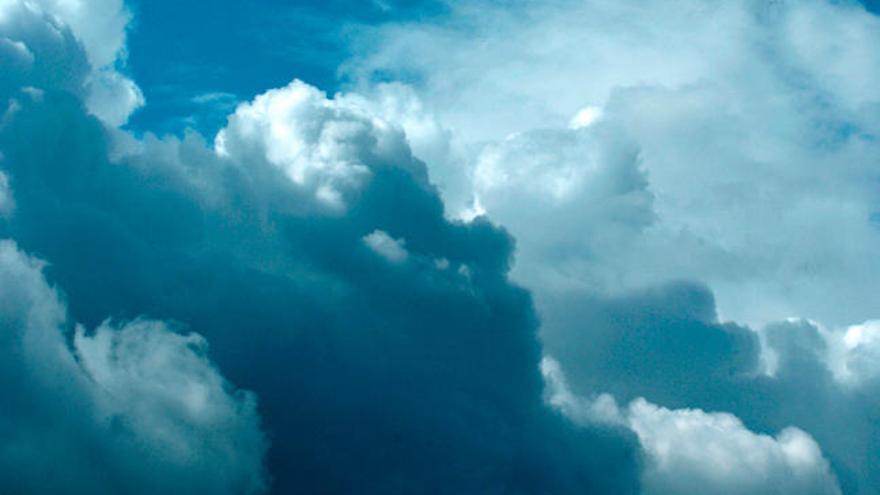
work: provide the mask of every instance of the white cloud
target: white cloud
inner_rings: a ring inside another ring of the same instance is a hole
[[[452,136],[451,149],[465,152],[466,158],[423,157],[432,171],[460,167],[466,180],[456,197],[477,196],[488,215],[509,228],[518,241],[516,279],[540,293],[566,286],[589,287],[612,293],[683,278],[706,281],[717,295],[721,316],[758,325],[796,315],[808,317],[835,327],[876,317],[872,294],[880,274],[880,258],[871,255],[880,245],[880,229],[868,219],[880,209],[880,195],[876,192],[880,97],[875,82],[880,76],[880,20],[855,3],[826,1],[772,2],[690,0],[676,3],[595,0],[524,1],[503,8],[489,2],[449,5],[451,16],[433,23],[399,23],[364,32],[362,55],[347,64],[348,73],[366,82],[376,71],[411,79],[422,109]],[[626,194],[598,186],[595,170],[635,169],[641,172],[646,182]],[[631,160],[599,156],[601,148],[627,143]]]
[[[365,244],[375,252],[393,263],[402,263],[407,259],[408,253],[405,247],[405,243],[404,239],[395,239],[391,237],[385,232],[381,230],[376,230],[362,238]]]
[[[124,65],[127,57],[126,44],[127,26],[131,19],[130,13],[122,0],[6,0],[0,7],[0,35],[6,30],[15,29],[15,23],[24,23],[21,15],[45,16],[47,22],[55,23],[54,29],[68,29],[83,47],[90,74],[83,83],[88,94],[86,104],[89,111],[110,125],[117,126],[125,124],[132,112],[145,104],[143,94],[135,83],[116,69]],[[20,44],[22,40],[9,40]]]
[[[324,207],[337,212],[345,211],[349,196],[356,194],[371,177],[374,169],[396,166],[411,170],[419,169],[411,154],[403,130],[387,122],[359,100],[342,94],[330,99],[321,91],[296,79],[287,87],[271,90],[256,97],[253,101],[239,105],[226,127],[219,132],[214,143],[218,153],[243,163],[253,160],[262,160],[283,170],[290,180]]]
[[[542,363],[542,370],[548,386],[548,402],[579,424],[605,423],[630,428],[637,436],[647,458],[642,474],[643,492],[647,495],[695,495],[708,493],[729,495],[790,494],[840,495],[841,491],[833,473],[819,446],[810,435],[797,428],[785,428],[775,437],[750,431],[736,416],[726,413],[710,413],[697,409],[666,409],[639,398],[621,410],[610,395],[601,395],[592,400],[574,395],[569,389],[562,371],[554,360],[546,357]]]
[[[821,331],[828,343],[828,355],[829,367],[838,381],[850,387],[860,387],[873,383],[880,377],[880,320],[872,320],[856,325],[852,325],[840,330],[829,331],[816,324]]]
[[[709,413],[699,410],[671,410],[651,404],[639,398],[628,407],[628,422],[638,436],[650,459],[644,475],[645,494],[701,494],[705,493],[755,495],[780,493],[801,494],[841,494],[840,489],[819,447],[810,435],[796,428],[786,428],[774,437],[751,432],[734,415],[723,413]]]
[[[117,126],[124,125],[133,111],[144,105],[145,99],[140,89],[133,81],[114,70],[104,69],[94,71],[88,80],[87,85],[89,92],[86,103],[91,113],[110,125]]]
[[[578,129],[591,126],[601,118],[602,114],[602,108],[595,106],[587,106],[578,111],[570,120],[569,127],[573,129]]]

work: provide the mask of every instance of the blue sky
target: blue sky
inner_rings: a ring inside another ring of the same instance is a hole
[[[445,10],[443,3],[432,0],[382,2],[337,0],[321,2],[272,0],[256,2],[246,8],[236,1],[214,1],[208,10],[201,4],[160,0],[148,2],[134,1],[130,6],[135,15],[128,41],[129,60],[127,69],[138,82],[150,104],[132,117],[130,127],[136,131],[179,132],[186,126],[192,126],[209,134],[219,129],[233,100],[247,100],[269,87],[283,86],[296,76],[331,92],[339,88],[342,81],[337,67],[352,55],[347,41],[348,33],[367,26],[441,16]],[[212,94],[216,97],[200,104],[192,99]]]
[[[880,19],[876,4],[831,0],[608,0],[244,2],[0,0],[0,405],[0,494],[401,494],[880,495],[880,305]]]

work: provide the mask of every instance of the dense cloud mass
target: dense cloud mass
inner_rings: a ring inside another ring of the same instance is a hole
[[[14,243],[3,240],[0,244],[0,320],[2,324],[0,381],[4,392],[4,407],[0,415],[0,468],[0,488],[9,493],[257,493],[265,486],[262,462],[266,442],[260,428],[253,394],[232,389],[205,357],[205,343],[201,336],[176,334],[162,322],[139,320],[120,325],[106,322],[92,332],[77,326],[71,343],[68,338],[71,327],[63,301],[43,277],[43,263],[22,253]]]
[[[231,382],[255,391],[270,446],[266,466],[276,493],[635,493],[639,458],[634,437],[615,425],[575,425],[543,403],[537,323],[528,293],[506,280],[513,240],[487,221],[450,222],[421,162],[412,155],[403,131],[346,96],[332,98],[298,80],[238,108],[212,148],[196,133],[183,138],[131,137],[85,114],[83,84],[90,73],[77,34],[47,20],[44,13],[28,8],[17,11],[9,39],[28,50],[34,62],[3,78],[8,107],[0,134],[2,166],[15,207],[0,226],[2,237],[15,239],[20,249],[48,260],[46,275],[64,289],[70,313],[95,332],[77,331],[72,337],[54,324],[58,348],[116,402],[101,407],[124,406],[122,425],[158,436],[118,447],[119,463],[131,462],[143,451],[158,459],[131,472],[126,465],[97,465],[108,475],[136,485],[142,473],[158,485],[144,484],[146,492],[248,492],[262,488],[262,439],[256,421],[253,395],[225,392],[229,387],[200,358],[204,340],[170,333],[139,315],[181,322],[209,339],[212,355]],[[188,470],[190,485],[174,485],[177,455],[200,464]],[[74,479],[66,482],[73,491],[115,491],[114,486]],[[63,425],[44,433],[47,443],[78,429]],[[94,442],[109,442],[117,433],[113,421],[106,431],[97,429]],[[65,62],[69,73],[56,81],[48,69]],[[135,320],[118,328],[102,321],[109,317]],[[49,493],[52,487],[26,486],[22,492]],[[240,421],[243,432],[212,421]],[[14,431],[23,431],[19,415],[10,423]],[[193,407],[207,415],[187,421]],[[61,462],[61,456],[43,453],[46,462]],[[88,448],[73,438],[70,449]]]
[[[347,67],[359,88],[392,76],[412,81],[413,91],[422,98],[422,112],[449,129],[446,145],[465,158],[427,161],[442,190],[445,176],[464,176],[471,196],[488,215],[509,229],[519,242],[514,277],[539,293],[575,287],[614,293],[686,278],[710,284],[724,317],[758,325],[792,316],[807,317],[837,328],[877,317],[874,293],[880,265],[873,253],[879,245],[877,174],[880,93],[875,82],[880,75],[880,19],[856,3],[819,0],[770,2],[689,0],[683,2],[523,0],[506,9],[488,1],[451,6],[452,16],[430,24],[402,23],[368,31],[362,37],[365,48]],[[469,208],[468,195],[459,191],[450,205],[453,213]]]
[[[880,20],[855,2],[648,1],[572,0],[450,3],[441,17],[348,31],[356,54],[340,68],[351,89],[333,96],[298,79],[237,105],[218,135],[140,136],[119,127],[145,100],[125,71],[127,28],[133,16],[122,1],[0,0],[0,383],[8,406],[0,411],[0,493],[166,493],[745,494],[874,495],[880,493],[880,324],[876,297],[879,241]]]
[[[430,23],[400,23],[362,32],[363,50],[346,67],[354,85],[365,90],[389,76],[404,79],[421,103],[404,122],[432,122],[446,131],[432,137],[451,153],[427,162],[453,215],[467,218],[483,212],[509,229],[518,244],[512,278],[533,290],[542,325],[544,349],[566,373],[572,394],[590,400],[605,394],[627,404],[652,403],[666,416],[732,413],[749,434],[777,436],[793,426],[817,443],[844,493],[877,494],[878,436],[880,430],[875,369],[880,196],[879,99],[880,19],[855,2],[772,2],[691,0],[686,2],[526,1],[502,7],[492,2],[450,4],[451,15]],[[812,492],[803,485],[781,485],[772,477],[743,474],[709,492]],[[675,440],[673,421],[656,421],[657,438]],[[637,433],[650,461],[653,447],[633,422],[623,422]],[[813,493],[832,493],[829,477],[818,476]],[[682,484],[666,484],[660,492],[689,493]],[[688,452],[685,439],[670,448]]]
[[[836,335],[808,321],[792,319],[763,328],[764,351],[771,355],[772,374],[761,370],[762,348],[758,335],[744,326],[718,323],[711,293],[701,286],[680,283],[622,297],[604,298],[581,294],[557,302],[578,309],[565,312],[551,307],[547,312],[568,320],[548,318],[545,324],[565,334],[547,336],[547,352],[555,357],[567,374],[567,385],[573,394],[594,397],[605,392],[622,401],[646,400],[671,408],[731,412],[752,430],[770,435],[794,425],[811,436],[821,445],[845,493],[874,493],[878,485],[877,462],[877,394],[876,363],[863,369],[857,363],[876,352],[876,342],[869,337],[871,324],[856,326],[847,332],[849,342],[834,339]],[[577,341],[590,341],[590,346],[576,345]]]

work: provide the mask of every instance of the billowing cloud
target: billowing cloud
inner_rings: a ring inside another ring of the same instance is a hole
[[[448,16],[361,33],[362,54],[345,66],[352,91],[329,95],[299,79],[238,104],[217,136],[134,136],[117,128],[142,101],[136,85],[122,74],[128,13],[121,1],[71,2],[0,2],[0,239],[1,274],[0,325],[13,350],[1,379],[15,405],[0,424],[11,436],[0,487],[23,493],[118,491],[329,493],[788,493],[877,494],[877,325],[873,295],[878,275],[877,117],[878,20],[858,6],[844,2],[708,2],[520,1],[502,9],[493,2],[450,5]],[[61,461],[65,471],[57,479],[37,475]],[[48,404],[64,404],[77,415],[62,415]],[[98,463],[75,453],[96,451]],[[67,291],[60,298],[46,279]]]
[[[67,320],[65,304],[43,276],[44,263],[24,254],[11,241],[0,241],[0,303],[3,409],[0,413],[0,432],[4,439],[0,452],[0,487],[12,493],[155,493],[162,491],[197,493],[257,493],[265,486],[262,461],[266,443],[260,428],[253,395],[231,387],[205,357],[206,342],[197,334],[177,335],[163,322],[140,320],[119,326],[107,322],[91,332],[79,326],[70,342],[71,323]]]
[[[217,389],[220,380],[188,353],[202,354],[203,338],[160,333],[156,324],[137,315],[181,322],[205,335],[220,369],[233,382],[257,393],[261,419],[271,443],[266,464],[275,493],[637,493],[639,456],[633,435],[613,425],[577,426],[543,404],[538,325],[529,294],[506,278],[514,243],[507,233],[484,219],[468,223],[449,221],[423,162],[413,156],[404,129],[349,94],[331,97],[299,80],[240,105],[213,144],[193,132],[179,138],[148,135],[141,139],[108,127],[83,111],[82,84],[91,72],[77,69],[60,81],[38,84],[34,71],[9,84],[15,107],[0,130],[3,169],[15,189],[15,213],[0,222],[0,234],[50,262],[46,275],[65,289],[70,315],[95,332],[79,331],[73,337],[78,365],[115,400],[101,407],[132,416],[125,427],[154,434],[141,445],[157,461],[194,458],[208,464],[218,457],[231,466],[216,468],[225,475],[255,472],[254,459],[237,430],[221,422],[239,413],[256,422],[251,395],[233,394],[231,400]],[[237,493],[260,486],[223,478],[206,474],[210,481]],[[191,428],[215,433],[194,446],[185,443]],[[143,468],[157,483],[176,478],[147,463]],[[68,36],[70,51],[82,54],[79,41]],[[192,426],[177,420],[201,411]],[[134,322],[122,326],[103,323],[107,319]],[[195,477],[202,475],[201,464],[190,470]],[[38,95],[24,87],[41,87]]]
[[[880,76],[880,19],[855,2],[708,2],[525,1],[503,6],[490,2],[449,5],[451,15],[427,22],[399,23],[361,31],[361,50],[345,67],[355,87],[370,87],[375,80],[399,77],[420,101],[418,112],[448,131],[433,138],[460,155],[427,159],[429,171],[459,167],[469,205],[445,198],[451,209],[465,219],[482,212],[508,228],[518,244],[511,278],[533,290],[546,352],[559,360],[577,395],[609,394],[627,404],[641,397],[655,405],[654,417],[670,411],[719,411],[700,420],[712,425],[718,414],[734,414],[747,430],[782,445],[785,428],[796,427],[820,446],[844,493],[876,494],[877,436],[874,324],[880,264],[873,254],[880,246],[878,178],[880,92],[871,82]]]
[[[872,82],[880,76],[880,19],[853,2],[715,2],[692,0],[670,7],[667,2],[562,1],[517,3],[510,10],[488,1],[450,6],[452,14],[431,23],[399,23],[364,32],[362,53],[349,63],[347,72],[364,86],[376,78],[398,77],[410,81],[424,111],[447,129],[454,150],[468,150],[463,173],[483,211],[509,229],[519,242],[515,279],[539,292],[572,285],[614,293],[685,278],[710,284],[724,317],[758,325],[792,316],[807,317],[836,328],[877,317],[872,293],[880,272],[874,252],[880,242],[876,219],[880,201],[876,191],[880,95]],[[430,158],[430,169],[447,170],[449,162]]]
[[[82,54],[88,62],[80,67],[88,67],[89,75],[82,80],[68,79],[82,87],[76,90],[86,93],[85,102],[89,111],[111,125],[121,125],[126,123],[131,113],[144,104],[143,94],[136,84],[118,70],[126,61],[125,41],[127,28],[131,15],[122,0],[36,0],[32,1],[8,0],[0,3],[0,45],[12,43],[22,50],[29,50],[29,43],[55,50],[57,38],[65,36],[75,39],[83,49]],[[47,67],[48,77],[54,77],[64,73],[70,61],[48,59],[41,53],[38,60]]]
[[[666,409],[638,397],[622,410],[611,395],[603,394],[591,400],[573,394],[558,363],[551,358],[545,358],[541,366],[548,385],[548,401],[569,417],[582,424],[607,423],[624,425],[636,433],[648,459],[642,474],[643,493],[651,495],[670,494],[773,494],[786,493],[839,495],[841,491],[833,473],[819,446],[811,436],[798,428],[787,427],[774,437],[749,431],[737,417],[726,413],[708,413],[698,409]]]
[[[712,295],[706,288],[684,282],[617,297],[600,297],[582,293],[557,301],[559,308],[548,304],[545,325],[561,333],[546,336],[547,351],[566,373],[566,387],[572,396],[596,397],[606,393],[625,404],[642,399],[661,407],[653,412],[688,410],[722,411],[735,415],[747,429],[763,435],[775,435],[792,426],[812,437],[823,452],[844,493],[876,493],[876,439],[877,381],[871,367],[862,367],[872,351],[870,323],[853,327],[846,345],[838,332],[826,330],[808,321],[795,319],[771,324],[758,333],[740,325],[718,322]],[[743,476],[737,486],[744,489],[755,476]],[[675,421],[658,421],[649,425],[675,427]],[[657,431],[653,434],[660,438],[675,433]]]

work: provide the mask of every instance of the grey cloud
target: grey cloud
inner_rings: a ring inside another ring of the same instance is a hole
[[[239,107],[213,149],[199,136],[135,139],[86,115],[78,87],[89,71],[77,71],[58,84],[41,83],[40,97],[13,91],[18,107],[0,131],[3,169],[15,188],[16,212],[0,223],[0,234],[49,262],[47,277],[65,289],[71,317],[98,331],[74,335],[81,363],[108,391],[121,397],[114,414],[138,415],[145,406],[156,414],[120,422],[120,428],[162,432],[161,441],[140,445],[156,462],[142,466],[154,483],[175,482],[156,466],[183,456],[175,441],[191,438],[189,425],[175,421],[203,402],[211,406],[205,427],[216,435],[202,440],[196,459],[210,464],[218,455],[232,465],[222,473],[254,473],[254,456],[244,456],[234,431],[210,423],[242,411],[255,418],[247,400],[237,406],[224,401],[212,378],[179,348],[202,347],[200,338],[155,335],[155,327],[135,318],[141,315],[184,323],[210,340],[213,357],[230,381],[258,393],[261,416],[271,443],[266,466],[276,493],[635,493],[638,488],[639,457],[633,436],[616,427],[574,425],[543,404],[536,319],[529,293],[506,278],[514,242],[504,231],[483,219],[468,224],[449,221],[423,163],[412,155],[403,130],[345,96],[332,98],[298,80]],[[389,263],[362,240],[378,230],[406,245],[406,262]],[[108,317],[136,322],[113,330],[102,324]],[[192,385],[190,373],[206,380],[209,393]],[[230,490],[243,490],[243,485],[212,476]],[[122,469],[120,482],[138,479]]]
[[[706,411],[732,412],[753,432],[773,435],[793,425],[813,437],[827,457],[844,493],[876,494],[876,440],[877,382],[869,380],[855,386],[847,386],[835,376],[831,348],[836,334],[825,335],[815,324],[802,320],[778,322],[761,329],[765,347],[773,356],[772,374],[767,374],[758,333],[742,326],[717,321],[712,293],[699,285],[680,283],[615,297],[569,294],[543,306],[546,352],[557,359],[567,373],[572,392],[586,397],[607,393],[625,403],[640,398],[673,410],[696,408]]]
[[[206,358],[204,341],[199,336],[174,334],[163,322],[140,320],[118,327],[107,323],[92,332],[80,327],[72,337],[64,303],[43,278],[44,263],[24,254],[9,240],[0,242],[0,316],[4,408],[0,415],[0,435],[4,439],[0,454],[0,487],[11,493],[155,493],[163,491],[198,493],[256,493],[265,485],[262,462],[266,442],[260,429],[254,397],[229,385]]]

